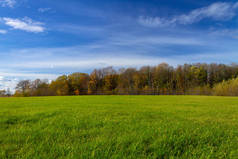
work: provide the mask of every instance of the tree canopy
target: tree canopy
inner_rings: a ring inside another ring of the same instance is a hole
[[[213,87],[219,83],[225,81],[238,77],[238,65],[234,64],[230,65],[220,64],[186,64],[175,67],[171,66],[166,63],[162,63],[157,66],[144,66],[139,69],[133,68],[122,68],[117,70],[110,67],[100,69],[96,69],[90,74],[77,72],[69,75],[63,75],[49,83],[48,80],[42,80],[38,79],[34,81],[25,80],[19,82],[16,88],[15,96],[48,96],[77,95],[113,94],[211,94]]]

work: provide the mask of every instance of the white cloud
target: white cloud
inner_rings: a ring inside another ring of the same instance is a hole
[[[168,19],[159,17],[148,17],[140,16],[138,20],[138,22],[142,25],[150,27],[164,27],[178,24],[182,24],[184,25],[188,24],[192,24],[200,21],[204,19],[208,18],[219,21],[223,21],[228,20],[236,16],[236,12],[238,8],[238,2],[236,3],[216,2],[218,3],[214,3],[209,6],[197,9],[194,10],[187,14],[178,15]]]
[[[7,72],[1,72],[0,70],[0,78],[1,76],[3,81],[5,77],[19,77],[27,79],[34,79],[38,78],[43,79],[54,79],[58,76],[54,74],[39,73],[23,72],[11,72],[13,71]]]
[[[173,20],[170,20],[158,17],[148,17],[140,16],[138,20],[139,23],[145,26],[152,27],[158,27],[156,26],[164,27],[172,25],[174,23]]]
[[[109,43],[110,44],[120,46],[126,46],[139,45],[137,46],[146,45],[152,45],[150,46],[157,45],[155,46],[160,45],[203,45],[204,43],[203,41],[195,38],[189,37],[182,37],[164,36],[141,36],[143,37],[137,36],[120,36],[120,35],[117,37],[113,37]]]
[[[1,30],[0,28],[0,34],[6,34],[8,32],[5,30]]]
[[[13,78],[3,77],[3,75],[1,80],[0,78],[0,90],[5,90],[9,89],[13,92],[14,91],[16,86],[18,82],[18,80],[14,78],[13,80]]]
[[[39,8],[38,11],[42,13],[46,12],[51,10],[51,8]]]
[[[210,18],[216,20],[225,20],[233,18],[236,14],[235,12],[237,7],[236,4],[229,3],[225,3],[225,2],[223,3],[215,3],[207,7],[197,9],[191,12],[187,15],[182,15],[178,17],[175,17],[176,21],[177,21],[182,24],[189,24],[197,22],[205,18]]]
[[[13,8],[16,3],[16,1],[14,0],[0,0],[0,5],[3,7],[8,7]]]
[[[44,32],[45,28],[42,25],[44,24],[40,22],[35,22],[31,19],[27,17],[26,17],[22,19],[16,19],[5,17],[1,19],[3,20],[2,21],[6,24],[4,25],[7,25],[15,29],[21,30],[29,32],[39,33],[40,32]]]
[[[24,70],[32,69],[40,71],[45,70],[49,71],[64,70],[70,70],[70,72],[73,70],[91,70],[97,68],[101,68],[109,66],[113,66],[117,68],[126,67],[138,67],[146,65],[156,65],[163,62],[166,62],[174,66],[178,64],[181,64],[189,62],[193,63],[200,62],[219,62],[224,63],[225,60],[231,63],[238,57],[237,52],[214,52],[194,53],[186,55],[180,53],[166,57],[155,56],[151,55],[141,55],[139,54],[129,55],[129,53],[125,53],[122,57],[120,52],[117,52],[117,56],[105,56],[107,55],[102,56],[102,54],[96,55],[97,54],[71,58],[67,57],[59,58],[39,59],[35,59],[30,61],[26,61],[16,62],[14,64],[4,65],[13,69],[20,68]],[[20,77],[29,78],[39,78],[43,79],[46,78],[51,79],[57,76],[52,74],[36,73],[32,73],[26,72],[22,73],[17,71],[13,73],[5,72],[0,72],[0,76]],[[48,51],[39,50],[38,53],[41,55]],[[30,50],[26,52],[32,52]],[[69,48],[64,51],[71,49]],[[44,49],[48,50],[47,48]],[[223,56],[228,55],[230,56]]]
[[[100,68],[109,66],[122,67],[138,67],[144,65],[156,65],[162,62],[166,62],[172,65],[194,62],[224,62],[229,61],[234,62],[237,58],[237,54],[230,54],[231,50],[235,52],[238,48],[235,44],[234,44],[226,37],[222,37],[215,35],[210,35],[208,31],[201,31],[181,30],[167,33],[163,33],[163,29],[158,29],[159,32],[152,31],[154,32],[144,34],[143,32],[123,33],[119,32],[107,37],[102,40],[87,44],[74,46],[50,48],[36,48],[14,49],[1,52],[0,67],[11,70],[13,72],[6,70],[0,72],[0,76],[8,77],[11,79],[15,78],[20,79],[33,79],[41,77],[51,79],[51,75],[44,75],[50,73],[59,75],[78,71],[83,72],[88,72],[95,68]],[[220,56],[217,52],[224,52],[224,54],[220,53]],[[2,75],[1,72],[6,72]],[[178,45],[182,45],[179,48]],[[190,47],[195,45],[195,47]]]
[[[9,70],[6,72],[0,70],[0,90],[7,90],[9,88],[13,93],[15,90],[15,88],[17,84],[20,80],[28,80],[43,79],[47,79],[52,80],[56,79],[59,75],[53,74],[37,73],[25,72],[19,72],[9,71]]]
[[[171,59],[162,58],[156,57],[145,57],[140,56],[136,57],[132,56],[127,56],[129,57],[115,57],[103,58],[97,57],[93,59],[75,59],[61,60],[41,61],[30,62],[20,63],[12,65],[12,66],[16,67],[25,68],[44,69],[71,68],[88,69],[101,68],[110,66],[119,67],[136,67],[146,65],[156,65],[163,62],[174,63],[175,63],[175,61]]]

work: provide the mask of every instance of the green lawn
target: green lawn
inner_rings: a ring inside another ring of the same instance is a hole
[[[28,159],[39,158],[43,159],[66,158],[98,158],[102,159],[111,158],[186,158],[238,158],[238,98],[232,97],[211,97],[189,96],[80,96],[78,97],[47,97],[25,98],[0,98],[0,158],[19,158]]]

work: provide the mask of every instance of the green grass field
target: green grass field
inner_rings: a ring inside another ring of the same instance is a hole
[[[238,98],[232,97],[211,97],[189,96],[80,96],[78,97],[47,97],[25,98],[0,98],[0,158],[17,158],[28,159],[39,158],[43,159],[66,158],[98,158],[102,159],[109,158],[186,158],[238,158]]]

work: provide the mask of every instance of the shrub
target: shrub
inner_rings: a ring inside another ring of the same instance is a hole
[[[227,80],[229,81],[224,81],[216,85],[215,86],[213,90],[214,90],[214,95],[221,96],[238,96],[238,78],[234,78],[236,79]]]

